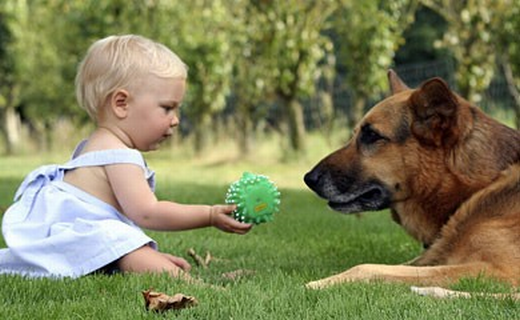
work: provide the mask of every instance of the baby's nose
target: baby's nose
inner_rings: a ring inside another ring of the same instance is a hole
[[[179,125],[179,121],[180,122],[178,117],[176,116],[175,115],[172,119],[170,126],[173,127],[175,127]]]

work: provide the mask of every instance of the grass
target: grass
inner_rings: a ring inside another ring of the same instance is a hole
[[[274,222],[257,226],[246,236],[230,235],[211,228],[176,233],[148,232],[158,242],[161,250],[180,255],[191,261],[186,252],[191,247],[202,254],[208,251],[214,256],[223,260],[214,262],[208,269],[194,267],[193,274],[207,282],[223,286],[222,290],[193,285],[162,275],[93,275],[74,280],[26,279],[14,276],[0,276],[0,319],[160,319],[167,318],[190,319],[452,319],[519,319],[520,304],[512,301],[477,297],[469,299],[437,300],[412,294],[407,285],[376,283],[367,284],[353,283],[318,291],[306,290],[303,286],[306,282],[331,275],[363,262],[393,264],[409,260],[421,252],[420,246],[404,233],[390,218],[388,212],[367,213],[360,217],[340,215],[325,208],[325,203],[306,190],[301,181],[301,176],[317,159],[319,155],[288,164],[281,164],[275,159],[228,161],[235,156],[212,154],[201,160],[162,152],[146,158],[159,177],[157,196],[189,203],[221,203],[228,185],[247,170],[268,175],[280,187],[282,194],[282,207]],[[0,209],[8,207],[15,191],[23,176],[36,165],[54,161],[63,162],[64,157],[60,155],[37,157],[0,158]],[[179,292],[195,296],[200,302],[196,308],[170,312],[163,316],[145,311],[141,291],[150,288],[170,294]],[[511,288],[485,279],[467,279],[455,285],[455,289],[490,292],[507,292]],[[222,273],[239,269],[255,270],[254,274],[232,282],[221,277]],[[0,247],[6,246],[0,238]]]

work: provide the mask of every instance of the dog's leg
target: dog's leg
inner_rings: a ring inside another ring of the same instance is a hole
[[[340,283],[347,282],[380,280],[390,282],[398,282],[425,285],[446,285],[454,282],[463,277],[475,277],[486,271],[488,265],[481,263],[476,263],[472,264],[453,265],[437,266],[418,266],[396,265],[364,264],[356,266],[342,273],[330,277],[315,281],[310,282],[306,284],[306,288],[317,289],[325,288]]]

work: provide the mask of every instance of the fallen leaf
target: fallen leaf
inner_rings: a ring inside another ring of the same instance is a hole
[[[198,302],[196,298],[179,293],[172,296],[159,292],[152,291],[152,289],[142,291],[145,302],[145,307],[148,311],[163,312],[171,309],[175,309],[174,310],[192,307],[198,304]]]

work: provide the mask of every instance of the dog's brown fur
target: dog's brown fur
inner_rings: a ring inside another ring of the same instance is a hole
[[[407,265],[388,265],[366,264],[356,266],[342,273],[306,284],[311,288],[320,288],[343,282],[379,279],[386,281],[398,281],[412,284],[444,286],[463,278],[484,275],[508,282],[515,286],[520,284],[520,133],[499,123],[450,90],[447,84],[440,78],[428,80],[416,89],[409,89],[394,72],[390,71],[388,75],[393,95],[374,106],[359,123],[350,142],[344,147],[330,154],[317,164],[305,177],[306,184],[320,196],[328,200],[330,208],[347,213],[378,210],[390,208],[393,219],[427,248],[423,254]]]

